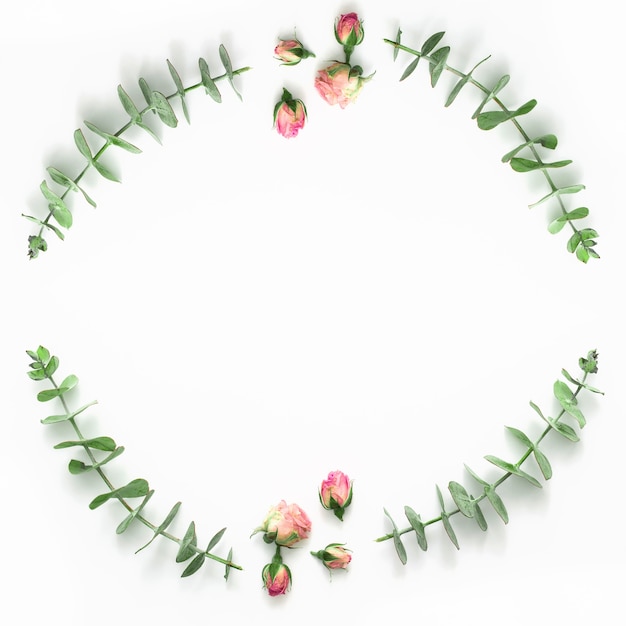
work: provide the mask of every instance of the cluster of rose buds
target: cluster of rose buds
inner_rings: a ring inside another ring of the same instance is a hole
[[[312,524],[306,513],[296,504],[288,504],[282,499],[277,505],[271,507],[261,525],[254,529],[252,535],[263,532],[263,539],[266,543],[275,545],[275,553],[271,562],[264,566],[262,572],[263,585],[270,596],[284,595],[290,588],[292,579],[291,569],[283,562],[281,548],[292,548],[299,542],[308,538],[311,531]],[[323,480],[319,489],[320,502],[325,509],[332,510],[339,519],[343,521],[343,513],[352,500],[352,481],[342,472],[337,470],[329,473],[327,479]],[[341,543],[330,543],[323,549],[310,554],[319,559],[328,570],[346,569],[352,558],[350,550]]]
[[[345,56],[345,62],[335,61],[328,67],[318,70],[314,82],[316,90],[325,101],[332,105],[338,104],[343,109],[350,103],[355,101],[367,81],[371,80],[372,76],[363,76],[362,66],[350,64],[350,59],[355,47],[364,40],[363,24],[356,13],[348,13],[339,16],[335,23],[334,32],[337,42],[342,45]],[[294,97],[284,88],[282,97],[274,109],[274,126],[279,134],[287,138],[295,137],[304,126],[307,119],[307,112],[303,101]],[[292,66],[307,58],[316,56],[306,49],[294,35],[293,39],[279,41],[274,51],[275,57],[285,65]]]

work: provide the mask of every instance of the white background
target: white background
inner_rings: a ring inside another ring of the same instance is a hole
[[[622,514],[624,412],[622,404],[624,221],[620,189],[625,138],[619,69],[623,56],[617,3],[531,0],[511,7],[497,1],[380,2],[118,2],[95,4],[61,0],[13,3],[4,13],[0,46],[3,88],[1,254],[3,295],[0,363],[3,394],[2,509],[2,611],[13,625],[61,619],[67,624],[245,622],[427,623],[562,623],[622,614],[624,550]],[[477,490],[462,464],[491,479],[499,475],[483,458],[485,453],[517,460],[522,448],[503,431],[510,424],[537,436],[543,427],[527,403],[531,399],[553,415],[558,411],[550,393],[562,367],[577,375],[577,359],[592,348],[600,351],[600,371],[593,381],[607,395],[579,397],[589,422],[578,445],[549,436],[544,445],[555,475],[541,490],[510,480],[500,489],[511,516],[507,527],[484,506],[490,529],[484,534],[470,520],[453,517],[462,549],[458,553],[437,524],[429,528],[430,549],[424,554],[407,534],[408,564],[401,566],[391,544],[371,541],[389,530],[385,506],[401,526],[406,503],[429,519],[438,515],[435,487],[456,479]],[[99,206],[95,210],[73,195],[74,224],[63,243],[50,233],[48,252],[28,262],[27,237],[36,231],[20,214],[46,214],[38,188],[49,165],[77,174],[81,163],[71,135],[87,119],[114,133],[126,120],[115,91],[119,83],[140,103],[139,76],[167,94],[173,91],[164,59],[172,60],[186,85],[198,82],[198,56],[219,74],[218,44],[225,43],[235,67],[254,66],[237,80],[243,102],[223,83],[220,107],[198,90],[188,96],[192,122],[171,130],[155,123],[162,147],[140,132],[125,135],[144,150],[140,156],[109,149],[104,161],[124,179],[120,186],[90,174],[83,182]],[[175,545],[163,539],[133,556],[151,534],[140,524],[116,536],[123,511],[114,501],[93,512],[86,505],[105,488],[96,476],[71,477],[65,466],[79,452],[51,448],[72,434],[62,426],[41,426],[40,419],[60,409],[34,400],[42,385],[28,380],[26,350],[43,343],[62,359],[58,378],[74,372],[82,381],[68,400],[73,408],[97,398],[99,404],[79,418],[86,436],[111,435],[127,452],[108,467],[116,485],[143,476],[156,491],[146,513],[157,524],[178,499],[184,504],[171,530],[181,536],[193,518],[202,544],[224,525],[229,529],[216,551],[224,556],[231,544],[243,568],[224,583],[221,566],[209,563],[194,577],[181,580]],[[505,72],[513,77],[501,97],[512,109],[534,97],[540,104],[523,122],[530,134],[556,133],[561,143],[546,160],[573,159],[573,165],[553,175],[560,184],[584,183],[587,190],[567,199],[568,207],[589,206],[589,225],[600,231],[600,259],[585,266],[565,251],[566,231],[553,237],[546,229],[556,207],[526,208],[549,191],[540,174],[516,174],[499,159],[520,141],[511,126],[485,133],[470,119],[481,95],[470,86],[448,110],[443,105],[455,79],[448,74],[431,90],[425,64],[405,82],[397,82],[410,58],[382,43],[400,27],[406,44],[418,48],[430,34],[445,29],[450,65],[465,70],[492,54],[475,76],[490,86]],[[375,77],[347,110],[327,106],[311,85],[316,70],[341,54],[332,34],[335,16],[353,9],[364,19],[366,38],[352,58]],[[269,599],[259,576],[272,551],[252,530],[279,499],[300,503],[314,523],[310,539],[284,556],[295,578],[289,595]],[[271,111],[284,86],[306,102],[310,119],[298,138],[286,141],[272,129]],[[354,501],[342,524],[318,505],[317,486],[335,468],[354,477]],[[308,553],[340,540],[354,550],[350,570],[330,577]],[[318,55],[291,69],[272,59],[276,39],[294,34]]]

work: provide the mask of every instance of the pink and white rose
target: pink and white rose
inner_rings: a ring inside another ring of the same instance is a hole
[[[329,66],[318,71],[315,80],[315,87],[319,94],[331,105],[338,104],[343,109],[349,104],[356,100],[365,83],[371,79],[371,76],[366,77],[362,76],[362,69],[358,66],[352,66],[347,63],[343,63],[336,61]]]
[[[288,504],[282,499],[276,506],[271,507],[264,521],[253,533],[264,532],[264,540],[268,543],[275,542],[278,546],[291,547],[298,542],[308,537],[311,530],[311,522],[305,512],[296,504]]]

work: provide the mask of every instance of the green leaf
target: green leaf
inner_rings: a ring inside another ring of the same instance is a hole
[[[566,379],[573,384],[578,385],[576,386],[582,387],[593,393],[596,393],[604,396],[604,392],[592,386],[588,385],[588,384],[573,377],[564,369],[562,369],[561,372]]]
[[[468,74],[463,76],[455,85],[448,98],[445,104],[445,107],[449,107],[454,101],[460,92],[463,87],[468,83],[471,78],[474,71],[483,63],[491,57],[488,56],[475,65],[472,69]]]
[[[586,419],[580,410],[577,405],[578,403],[576,398],[566,383],[557,380],[553,386],[554,395],[560,404],[564,411],[576,419],[580,427],[583,428],[586,423]]]
[[[579,207],[553,220],[548,227],[549,233],[556,234],[564,227],[567,222],[584,218],[588,216],[590,210],[586,207]]]
[[[73,388],[78,384],[79,380],[75,375],[68,375],[62,382],[60,386],[61,387],[67,389],[65,390],[69,390]]]
[[[47,363],[50,358],[50,353],[45,347],[41,346],[39,346],[36,353],[36,358],[43,363]]]
[[[225,571],[224,578],[227,582],[230,574],[230,570],[233,568],[231,566],[227,564],[225,568]],[[227,561],[232,562],[233,551],[231,547],[230,549],[227,556]]]
[[[75,191],[75,192],[79,190],[78,185],[69,177],[57,169],[53,167],[48,167],[46,171],[48,172],[52,180],[56,183],[67,188],[69,190]]]
[[[227,51],[223,44],[220,44],[219,49],[219,53],[221,61],[227,73],[228,81],[238,98],[242,101],[242,96],[235,87],[233,70],[231,61]]]
[[[436,486],[436,490],[437,496],[441,510],[445,512],[445,505],[443,497],[441,490],[437,484]]]
[[[431,78],[431,85],[434,89],[438,81],[446,66],[446,62],[450,52],[450,47],[446,46],[434,51],[430,58],[429,70]]]
[[[112,452],[104,459],[92,465],[87,465],[81,461],[74,459],[70,461],[68,468],[71,474],[78,474],[94,470],[108,463],[119,456],[124,452],[124,447],[120,446]]]
[[[197,540],[195,526],[195,524],[192,520],[182,540],[179,545],[179,549],[176,558],[176,563],[184,562],[196,554],[195,546],[197,545]]]
[[[71,474],[76,475],[92,470],[94,466],[88,466],[83,462],[79,460],[72,459],[69,463],[68,468]]]
[[[59,360],[57,356],[52,356],[44,368],[44,370],[46,377],[52,377],[57,370],[59,365]]]
[[[510,163],[513,170],[521,173],[547,169],[560,168],[564,167],[572,163],[571,159],[548,163],[522,158],[511,158]]]
[[[206,558],[204,553],[199,554],[190,562],[181,575],[181,577],[187,577],[192,575],[198,571],[204,564]]]
[[[208,65],[205,59],[201,58],[199,60],[199,66],[201,77],[201,81],[207,93],[215,102],[220,103],[222,102],[221,95],[210,74]]]
[[[45,390],[38,393],[37,396],[37,400],[41,402],[46,402],[58,397],[64,394],[68,390],[62,387],[57,388]],[[44,423],[49,423],[48,421]]]
[[[441,515],[441,519],[442,523],[447,535],[456,548],[460,549],[458,541],[456,535],[452,526],[450,522],[449,517],[446,513],[442,512]]]
[[[176,516],[181,506],[181,502],[177,502],[167,515],[165,519],[158,527],[154,532],[152,537],[145,545],[138,549],[135,553],[136,554],[151,544],[157,536],[161,535],[167,528],[171,523]]]
[[[125,111],[129,115],[131,122],[135,124],[140,121],[142,118],[141,114],[136,106],[133,101],[121,85],[118,85],[117,92],[118,92],[118,96]]]
[[[427,541],[425,533],[425,527],[421,520],[420,516],[409,506],[404,507],[405,514],[411,526],[415,532],[418,544],[423,551],[427,551]]]
[[[126,485],[106,493],[100,495],[93,499],[89,505],[89,508],[93,510],[97,508],[112,498],[132,498],[145,496],[149,490],[148,482],[144,479],[134,479]]]
[[[156,111],[161,121],[169,127],[174,128],[178,126],[178,120],[167,98],[161,93],[157,91],[152,92],[153,103]]]
[[[27,372],[27,374],[32,380],[39,381],[44,380],[46,379],[46,375],[43,369],[40,369],[36,370],[32,370]]]
[[[227,528],[223,528],[214,535],[210,541],[206,549],[206,553],[210,552],[212,548],[214,548],[221,539],[224,534]]]
[[[405,565],[407,561],[407,556],[405,548],[402,542],[395,523],[394,521],[386,509],[383,509],[385,514],[391,522],[393,527],[392,533],[394,545],[397,554],[399,558],[403,565]]]
[[[180,97],[181,103],[182,108],[184,116],[188,124],[190,123],[190,118],[186,101],[186,94],[185,89],[178,73],[168,58],[167,62],[168,68],[173,81],[176,87],[178,96]]]
[[[597,231],[593,229],[589,228],[585,228],[580,231],[581,239],[581,240],[586,242],[591,239],[597,238],[599,236]]]
[[[41,420],[41,424],[50,424],[68,420],[73,418],[85,411],[88,408],[96,404],[96,401],[92,401],[73,412],[68,414],[60,415],[56,415],[50,416]]]
[[[477,123],[479,128],[483,130],[490,130],[495,128],[502,123],[517,117],[529,113],[536,106],[537,102],[535,99],[529,101],[514,111],[494,111],[482,113],[477,117]]]
[[[104,165],[97,160],[92,160],[91,164],[98,173],[104,178],[113,182],[120,182],[120,179],[111,171]]]
[[[83,133],[81,129],[77,129],[74,133],[74,140],[77,147],[80,153],[91,163],[92,161],[92,154]]]
[[[535,446],[533,449],[533,454],[536,461],[546,481],[552,477],[552,469],[550,464],[547,458],[543,452],[539,448]]]
[[[510,75],[503,75],[499,80],[491,91],[487,94],[473,114],[471,119],[476,119],[486,105],[507,85],[510,80]]]
[[[472,498],[472,500],[474,503],[473,512],[473,516],[477,523],[479,527],[482,531],[486,531],[488,529],[488,525],[483,513],[478,503]]]
[[[505,427],[509,432],[530,449],[534,449],[534,445],[530,438],[521,431],[513,427],[505,426]]]
[[[81,440],[65,441],[54,446],[54,449],[61,449],[80,446],[103,451],[113,451],[116,447],[115,441],[109,437],[99,437],[95,438]]]
[[[105,139],[107,143],[118,147],[134,154],[138,154],[142,152],[140,148],[124,140],[117,136],[101,130],[96,125],[84,120],[85,126],[94,133]]]
[[[414,72],[419,62],[420,58],[419,56],[416,56],[406,68],[403,73],[400,79],[400,82],[404,81],[407,78]]]
[[[401,43],[401,38],[402,32],[400,28],[398,28],[395,41],[396,45]],[[399,48],[396,46],[394,46],[393,55],[394,62],[397,58],[399,52]]]
[[[581,242],[582,238],[580,232],[581,231],[576,231],[570,238],[567,243],[567,250],[571,253],[573,253]]]
[[[66,206],[51,206],[50,207],[52,215],[57,222],[61,227],[69,229],[72,225],[73,221],[72,214]]]
[[[468,473],[480,484],[486,487],[489,483],[478,476],[470,467],[465,464],[464,466]]]
[[[140,128],[150,135],[157,143],[161,145],[162,141],[161,140],[151,128],[145,124],[138,121],[137,126]]]
[[[485,487],[485,494],[487,498],[493,507],[497,514],[498,514],[505,524],[508,524],[509,518],[508,513],[502,500],[499,495],[496,491],[494,485],[489,485]]]
[[[98,462],[93,465],[93,469],[97,469],[113,460],[119,456],[123,453],[125,449],[123,446],[119,446],[113,451],[104,459]]]
[[[420,52],[422,56],[428,55],[437,45],[441,40],[445,34],[445,30],[434,34],[429,37],[425,42],[422,47]]]
[[[541,488],[542,486],[537,479],[522,470],[518,467],[499,458],[492,455],[488,455],[483,458],[510,474],[518,476],[524,479],[534,486]]]
[[[547,417],[545,420],[552,428],[564,437],[570,441],[574,442],[578,442],[580,440],[578,436],[572,427],[567,424],[557,421],[551,418]]]
[[[143,509],[150,499],[154,493],[154,490],[150,490],[146,495],[144,499],[140,505],[136,509],[132,510],[126,518],[120,523],[116,529],[116,534],[122,534],[128,527],[137,516]]]
[[[153,100],[153,93],[149,86],[147,82],[144,78],[140,77],[138,81],[139,86],[143,96],[146,101],[147,105],[152,109],[153,113],[155,113],[154,109]]]
[[[474,507],[473,500],[462,485],[455,481],[451,481],[448,486],[449,491],[460,512],[466,517],[470,518],[474,516]]]
[[[542,198],[538,201],[530,205],[529,204],[529,208],[533,208],[549,200],[549,199],[563,195],[577,193],[585,189],[585,185],[579,184],[570,186],[557,189],[548,194]]]
[[[558,141],[555,135],[550,134],[538,137],[519,145],[511,151],[506,154],[501,158],[502,162],[507,162],[523,149],[533,144],[539,144],[548,149],[555,149],[557,145]]]

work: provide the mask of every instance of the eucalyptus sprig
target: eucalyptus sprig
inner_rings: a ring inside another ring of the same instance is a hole
[[[435,486],[440,509],[439,515],[424,522],[411,506],[404,506],[404,513],[410,526],[399,530],[388,511],[384,510],[392,525],[392,532],[376,539],[378,543],[392,539],[398,556],[404,565],[407,561],[407,552],[400,536],[414,531],[419,546],[423,551],[427,550],[426,528],[440,522],[450,540],[458,550],[459,543],[450,519],[458,514],[474,520],[481,530],[487,530],[488,524],[479,504],[487,501],[506,525],[509,520],[508,512],[497,489],[511,477],[516,477],[540,489],[543,484],[534,476],[521,467],[532,457],[546,482],[552,477],[552,467],[540,445],[547,435],[553,431],[572,442],[580,441],[574,425],[582,429],[587,422],[578,404],[577,397],[582,390],[599,394],[603,392],[587,383],[588,375],[597,373],[598,353],[592,350],[586,356],[579,359],[582,376],[576,379],[564,369],[560,372],[566,381],[558,380],[553,384],[553,394],[561,408],[556,418],[546,416],[536,404],[531,401],[530,406],[547,425],[535,440],[519,429],[507,426],[507,431],[527,448],[516,463],[510,462],[489,454],[483,458],[504,472],[494,481],[489,482],[465,465],[465,469],[478,486],[466,487],[455,481],[448,482],[448,490],[453,502],[452,508],[447,508],[441,489]],[[472,492],[477,488],[481,494],[475,497]],[[570,418],[571,424],[567,423],[563,418]],[[567,383],[573,384],[573,389]]]
[[[223,537],[226,527],[215,533],[205,549],[198,548],[195,521],[190,523],[184,536],[179,538],[166,531],[180,510],[181,502],[176,503],[162,522],[158,525],[148,521],[143,512],[155,492],[144,478],[136,478],[117,488],[105,473],[104,466],[124,453],[124,446],[118,446],[112,438],[107,436],[85,437],[78,425],[77,418],[97,402],[93,401],[71,411],[65,395],[78,385],[78,378],[71,373],[58,384],[54,378],[59,366],[59,359],[41,345],[35,351],[26,351],[32,361],[29,365],[28,375],[32,380],[50,383],[48,388],[37,393],[37,400],[44,403],[58,398],[62,407],[62,413],[50,415],[40,421],[45,425],[68,423],[75,433],[75,439],[63,441],[54,446],[55,449],[82,448],[86,456],[85,460],[71,459],[68,468],[71,474],[76,475],[93,472],[98,474],[108,489],[93,499],[88,506],[93,510],[112,500],[117,500],[128,513],[116,528],[117,535],[123,533],[135,521],[144,525],[152,532],[152,536],[136,553],[149,546],[157,537],[161,536],[179,545],[175,561],[180,564],[191,559],[180,576],[187,577],[197,572],[208,559],[225,565],[225,579],[229,578],[230,569],[242,570],[241,566],[232,561],[232,547],[225,559],[211,552]],[[143,499],[135,508],[127,500],[137,498]]]
[[[178,124],[178,118],[170,102],[179,98],[184,118],[191,123],[185,96],[190,92],[202,88],[217,103],[222,103],[222,97],[216,83],[226,79],[240,100],[241,96],[235,85],[233,78],[251,69],[247,67],[234,70],[227,49],[220,44],[219,53],[225,72],[213,77],[205,59],[199,58],[200,81],[187,87],[183,85],[180,75],[168,59],[167,66],[176,91],[166,96],[162,92],[152,89],[144,78],[139,78],[139,86],[147,105],[142,108],[135,103],[122,86],[118,85],[117,93],[123,108],[130,120],[115,132],[107,132],[89,121],[84,122],[85,126],[100,142],[99,147],[91,147],[82,128],[74,131],[74,144],[87,163],[76,176],[71,176],[50,165],[47,169],[50,180],[59,187],[59,192],[52,188],[47,180],[41,181],[40,190],[47,204],[48,214],[42,219],[29,215],[22,215],[39,226],[38,234],[29,236],[28,254],[31,260],[47,250],[48,244],[42,233],[48,229],[60,239],[64,241],[65,235],[63,229],[68,230],[73,224],[73,216],[65,199],[70,191],[79,192],[87,203],[96,208],[95,202],[80,183],[88,171],[92,168],[105,179],[115,182],[121,181],[102,161],[102,157],[111,145],[134,154],[142,153],[142,149],[121,137],[132,128],[137,127],[144,131],[160,144],[162,142],[146,120],[150,112],[165,125],[174,129]]]
[[[435,87],[444,71],[449,72],[459,78],[446,100],[445,107],[450,106],[464,87],[470,84],[482,92],[483,98],[472,115],[481,130],[491,130],[506,122],[512,123],[522,137],[522,142],[502,157],[502,162],[508,163],[514,171],[524,173],[537,171],[542,173],[549,187],[550,192],[528,207],[532,208],[549,201],[556,201],[561,214],[548,225],[549,233],[556,234],[568,225],[573,232],[567,242],[567,250],[585,264],[591,258],[600,258],[595,249],[598,232],[591,228],[578,229],[574,223],[588,216],[589,210],[586,206],[567,210],[563,196],[576,194],[586,188],[583,184],[560,186],[553,180],[550,170],[563,168],[570,164],[572,160],[544,161],[540,153],[540,148],[553,150],[557,147],[558,139],[553,133],[534,137],[528,134],[521,125],[520,118],[533,110],[538,103],[533,98],[515,109],[509,109],[497,95],[509,84],[510,76],[506,73],[490,88],[477,81],[472,75],[489,57],[479,61],[467,74],[446,64],[450,53],[450,46],[437,47],[445,33],[438,32],[428,38],[419,51],[401,44],[401,32],[399,28],[395,40],[383,39],[394,48],[394,61],[400,50],[409,53],[415,57],[405,69],[400,79],[402,81],[409,77],[417,67],[421,59],[428,63],[431,87]],[[498,110],[485,110],[489,104],[494,104]]]

